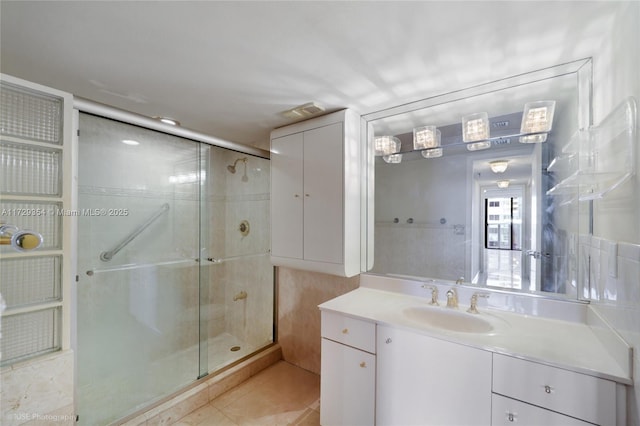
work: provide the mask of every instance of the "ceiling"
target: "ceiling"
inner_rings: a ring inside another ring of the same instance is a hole
[[[430,1],[396,2],[343,1],[339,2],[211,1],[0,1],[0,70],[4,73],[69,92],[75,95],[145,115],[173,117],[190,129],[235,142],[267,149],[270,130],[292,122],[280,112],[313,100],[330,111],[347,107],[364,114],[477,84],[593,55],[603,42],[620,8],[616,1],[566,1],[543,2],[511,1],[484,2]]]

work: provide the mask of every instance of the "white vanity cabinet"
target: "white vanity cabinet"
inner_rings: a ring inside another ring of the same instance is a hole
[[[376,425],[462,425],[466,426],[477,425],[488,426],[491,422],[491,376],[492,354],[487,351],[449,342],[401,329],[378,325],[377,366]]]
[[[537,426],[542,424],[551,426],[558,425],[565,426],[594,424],[603,426],[624,425],[624,414],[618,414],[616,401],[625,399],[624,387],[611,381],[558,368],[499,354],[494,354],[493,365],[493,405],[492,426],[513,424]]]
[[[375,323],[360,320],[323,310],[321,326],[322,341],[321,354],[321,416],[320,423],[324,426],[344,425],[357,426],[374,426],[376,378],[376,364],[375,345],[376,327]]]
[[[360,272],[360,248],[361,198],[359,116],[350,110],[344,110],[274,130],[271,134],[271,262],[276,265],[352,277]]]

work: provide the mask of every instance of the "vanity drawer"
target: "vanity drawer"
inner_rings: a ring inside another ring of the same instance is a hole
[[[492,394],[492,417],[491,426],[508,426],[512,425],[525,426],[538,426],[542,425],[549,426],[592,426],[592,424],[548,410],[495,394]]]
[[[616,386],[614,382],[590,376],[511,357],[498,354],[493,354],[493,392],[600,425],[616,425]]]
[[[327,311],[322,311],[321,330],[322,337],[353,347],[366,351],[370,353],[375,353],[376,343],[376,327],[375,323],[356,319]]]

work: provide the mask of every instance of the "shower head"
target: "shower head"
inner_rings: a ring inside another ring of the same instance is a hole
[[[233,165],[229,165],[228,164],[227,169],[230,173],[235,174],[236,172],[236,167],[237,163],[241,161],[245,163],[246,165],[247,159],[245,156],[244,158],[240,158],[236,159]]]

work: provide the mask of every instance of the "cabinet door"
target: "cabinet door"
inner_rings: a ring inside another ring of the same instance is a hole
[[[343,251],[343,223],[344,205],[343,201],[344,187],[344,161],[343,154],[344,146],[343,123],[340,122],[304,132],[304,256],[305,260],[333,263],[340,264],[344,262]]]
[[[525,426],[589,426],[593,424],[570,417],[566,416],[541,408],[495,394],[492,399],[492,426],[508,426],[512,425]]]
[[[459,425],[464,426],[479,425],[488,426],[491,421],[491,368],[492,358],[490,352],[448,342],[411,332],[378,325],[377,363],[376,425]]]
[[[342,425],[359,426],[369,426],[374,425],[375,408],[375,383],[376,359],[374,355],[323,338],[321,351],[321,416],[320,423],[324,426]]]
[[[271,222],[272,256],[296,258],[302,259],[303,253],[303,133],[297,133],[272,140],[271,145]]]

